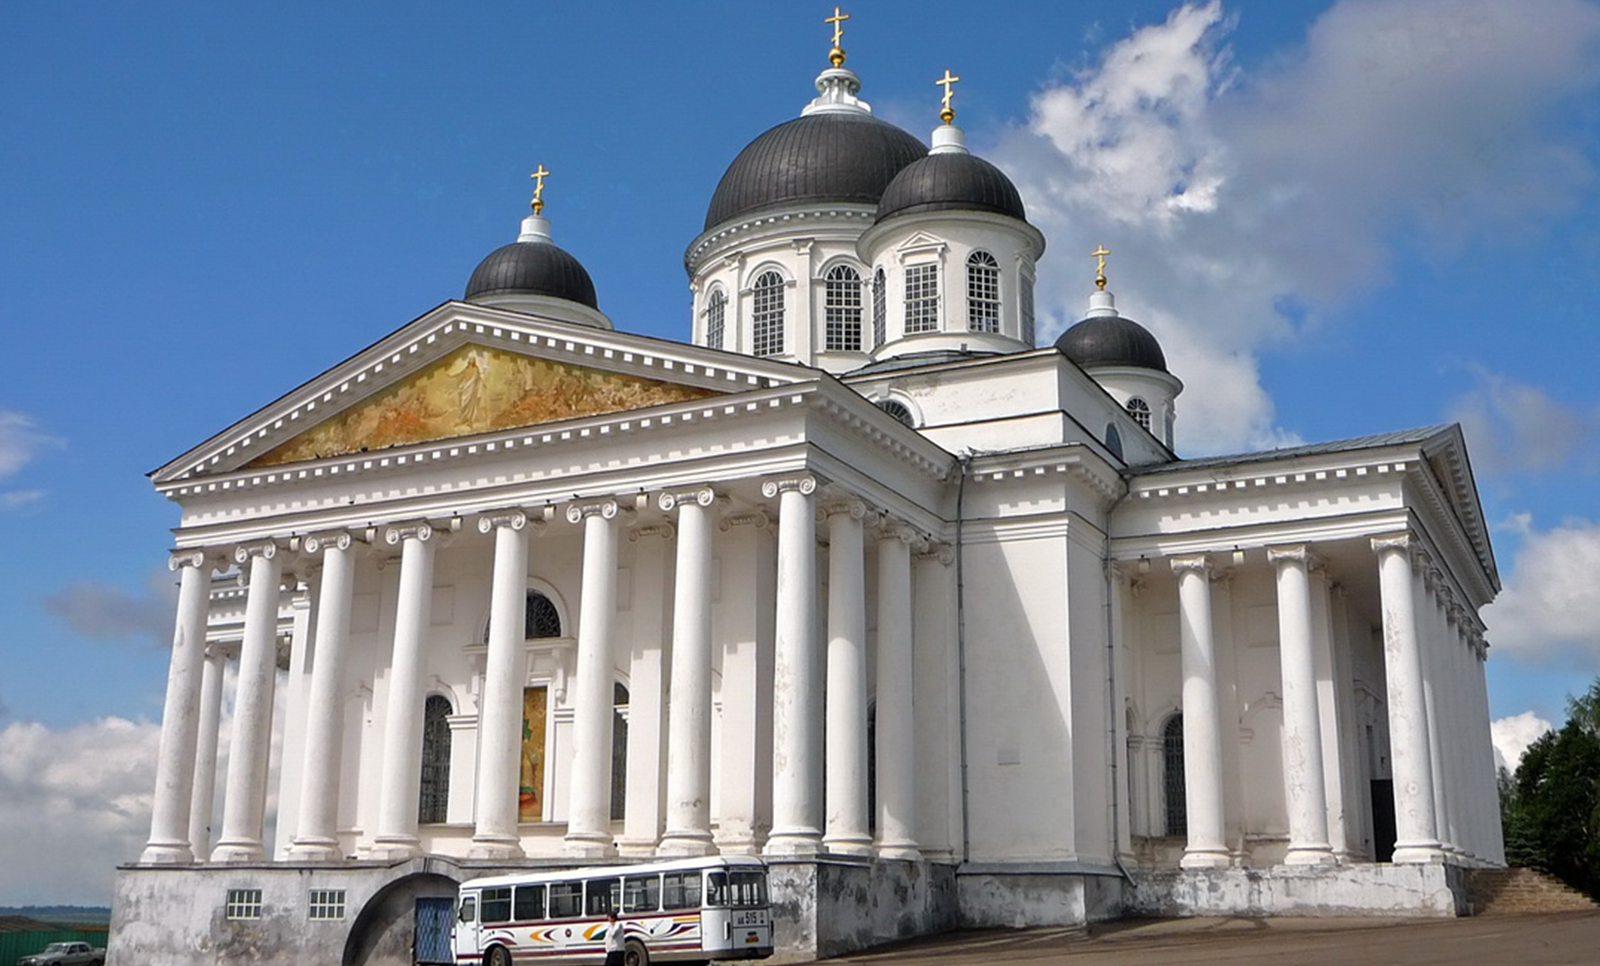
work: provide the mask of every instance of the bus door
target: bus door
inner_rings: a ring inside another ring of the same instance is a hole
[[[466,892],[461,895],[457,905],[452,940],[456,961],[464,961],[467,956],[474,956],[480,952],[479,940],[480,928],[478,913],[479,896],[474,892]]]

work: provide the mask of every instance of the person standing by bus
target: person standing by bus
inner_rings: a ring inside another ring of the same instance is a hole
[[[624,966],[625,958],[625,944],[622,925],[619,923],[616,911],[614,909],[607,912],[607,929],[604,945],[606,953],[605,966]]]

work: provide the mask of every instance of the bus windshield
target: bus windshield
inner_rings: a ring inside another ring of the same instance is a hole
[[[707,891],[705,903],[706,907],[758,907],[767,905],[766,878],[763,872],[734,870],[725,872],[715,870],[707,875]]]

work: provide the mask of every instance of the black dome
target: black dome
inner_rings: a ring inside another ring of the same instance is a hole
[[[1072,326],[1056,340],[1054,345],[1082,368],[1102,366],[1130,366],[1167,372],[1164,354],[1156,338],[1146,329],[1135,321],[1119,316],[1090,316]]]
[[[553,243],[536,241],[510,243],[489,254],[472,273],[464,297],[466,301],[473,301],[483,297],[508,294],[530,294],[543,295],[579,303],[598,310],[595,288],[588,273],[577,259]]]
[[[907,165],[926,154],[926,148],[917,138],[897,127],[861,112],[836,112],[800,116],[773,127],[746,146],[727,169],[713,194],[704,223],[707,229],[751,212],[801,202],[844,202],[875,205],[894,176]]]
[[[1026,220],[1025,210],[1019,193],[1009,178],[994,165],[969,153],[954,151],[927,155],[902,169],[884,191],[879,204],[876,220],[880,222],[894,215],[928,211],[969,210],[986,211]]]

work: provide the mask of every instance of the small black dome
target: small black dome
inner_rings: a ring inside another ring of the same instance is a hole
[[[1126,366],[1167,371],[1164,354],[1156,338],[1144,327],[1131,319],[1114,315],[1087,317],[1070,328],[1056,340],[1055,346],[1081,367]]]
[[[540,241],[524,242],[518,241],[504,246],[489,254],[472,273],[464,297],[466,301],[475,301],[484,297],[513,294],[543,295],[579,303],[598,310],[595,288],[588,273],[577,259],[553,243]]]
[[[931,211],[964,210],[986,211],[1026,220],[1025,210],[1019,193],[1008,177],[995,165],[961,150],[928,155],[903,168],[884,191],[878,206],[877,221],[881,222],[894,215]]]
[[[925,146],[905,130],[861,112],[828,112],[801,116],[772,127],[745,147],[726,170],[712,197],[705,220],[706,229],[758,210],[805,202],[877,204],[886,186],[902,168],[926,154]]]

